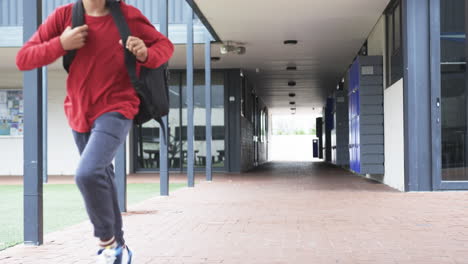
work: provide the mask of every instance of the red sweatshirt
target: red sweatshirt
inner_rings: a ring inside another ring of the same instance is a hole
[[[85,46],[78,50],[75,58],[71,66],[67,81],[67,94],[64,104],[65,113],[73,130],[83,133],[90,131],[95,120],[104,113],[111,112],[119,112],[129,119],[133,119],[137,113],[140,101],[130,81],[124,62],[124,47],[119,44],[120,36],[111,14],[100,17],[85,16],[85,22],[88,26],[88,34]],[[16,62],[19,69],[23,71],[38,68],[52,63],[67,53],[62,46],[59,38],[66,27],[71,25],[72,3],[56,9],[39,28],[38,30],[22,48],[17,55]],[[158,32],[143,14],[134,7],[121,2],[122,10],[133,35],[143,40],[148,48],[148,60],[144,63],[138,63],[137,71],[141,65],[150,68],[156,68],[169,60],[173,53],[175,47],[165,36]]]

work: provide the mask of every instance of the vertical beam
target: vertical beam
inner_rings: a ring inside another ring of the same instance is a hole
[[[47,141],[48,129],[48,102],[47,104],[48,98],[48,68],[43,66],[42,71],[43,71],[42,76],[42,107],[43,111],[42,115],[43,125],[43,133],[42,137],[43,145],[43,182],[46,183],[48,182],[48,165],[47,161],[48,159],[48,149],[47,145],[48,139]]]
[[[187,9],[186,13],[187,33],[187,94],[187,133],[187,141],[188,145],[187,152],[187,167],[188,183],[188,187],[194,187],[195,182],[194,175],[194,79],[194,49],[193,18],[193,11],[191,7],[186,3],[185,5]]]
[[[43,132],[42,113],[42,69],[38,68],[24,73],[23,81],[24,85],[23,93],[24,99],[24,243],[27,245],[41,245],[43,242],[43,183],[43,147],[42,136]],[[23,11],[24,22],[23,27],[23,38],[25,42],[34,34],[41,22],[42,14],[42,0],[31,0],[29,4],[24,6]]]
[[[126,162],[126,143],[124,142],[119,148],[116,155],[115,160],[115,179],[117,191],[119,206],[121,212],[127,212],[127,185]]]
[[[430,27],[431,67],[431,86],[432,108],[431,106],[432,140],[432,180],[433,190],[437,190],[441,189],[441,184],[442,178],[441,174],[442,170],[441,139],[441,82],[441,66],[440,62],[441,58],[440,25],[440,0],[430,0]]]
[[[211,77],[211,36],[207,30],[205,36],[205,96],[206,118],[206,139],[205,137],[206,143],[206,181],[212,181],[212,154],[211,150],[212,146],[212,122],[211,124],[212,110]]]
[[[43,114],[42,118],[43,122],[43,182],[46,183],[48,182],[48,162],[47,164],[48,156],[48,129],[48,102],[47,104],[48,98],[48,69],[46,65],[43,69],[43,87],[42,91],[43,99],[42,104],[43,110]],[[46,2],[42,2],[42,20],[45,20],[47,17],[46,6]]]
[[[163,129],[166,129],[165,133],[167,136],[166,140],[169,140],[170,137],[168,129],[168,116],[163,117],[164,127],[160,127],[160,141],[159,139],[160,145],[160,196],[169,196],[169,182],[168,159],[168,142],[164,140],[163,135]],[[160,31],[163,35],[168,36],[168,0],[159,0],[160,5],[159,7],[160,13],[159,15],[160,19]]]
[[[432,190],[432,174],[431,105],[431,96],[429,87],[431,86],[430,59],[430,44],[429,15],[429,0],[418,1],[402,0],[403,20],[402,26],[403,32],[404,79],[404,131],[405,165],[405,187],[406,191],[428,191]]]

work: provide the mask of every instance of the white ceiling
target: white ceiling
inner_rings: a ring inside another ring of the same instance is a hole
[[[257,93],[269,107],[272,113],[289,113],[289,93],[296,92],[297,114],[305,114],[320,112],[326,98],[336,86],[337,82],[342,78],[347,68],[383,12],[389,0],[287,0],[195,0],[199,7],[214,29],[223,41],[231,40],[244,43],[247,50],[246,55],[220,55],[219,44],[213,45],[212,56],[221,56],[221,61],[213,63],[213,68],[241,68],[255,85]],[[0,68],[3,86],[17,86],[22,80],[14,65],[17,48],[1,48],[0,53]],[[175,53],[170,63],[171,68],[185,69],[186,61],[185,45],[177,45]],[[195,68],[204,68],[204,45],[195,45]],[[287,39],[296,39],[300,42],[295,46],[284,46],[283,41]],[[299,71],[291,72],[285,71],[286,65],[297,65]],[[50,68],[62,71],[60,59]],[[291,88],[286,84],[291,80],[297,81],[297,87]],[[4,78],[11,75],[18,75],[16,78]],[[255,72],[258,67],[259,73]]]
[[[383,12],[389,0],[288,0],[194,0],[214,29],[223,41],[231,40],[246,43],[247,53],[243,55],[220,55],[218,47],[213,50],[213,56],[221,56],[221,61],[213,65],[217,68],[241,68],[245,70],[248,77],[256,83],[256,91],[274,112],[289,112],[289,100],[288,93],[293,92],[297,94],[296,100],[299,113],[322,107],[326,96],[334,89]],[[284,70],[288,64],[297,64],[298,70],[295,74]],[[300,42],[295,46],[284,46],[283,41],[288,39],[295,39]],[[294,89],[287,86],[288,80],[294,80],[298,83]],[[261,69],[257,75],[256,68]]]

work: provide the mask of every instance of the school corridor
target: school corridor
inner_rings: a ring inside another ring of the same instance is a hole
[[[386,186],[354,175],[344,170],[319,162],[290,163],[268,163],[249,173],[215,175],[213,182],[205,182],[200,174],[195,188],[184,188],[173,193],[168,197],[155,197],[130,208],[123,218],[128,245],[136,252],[135,263],[178,263],[263,263],[267,264],[278,263],[413,263],[468,263],[468,192],[401,193]],[[91,236],[91,225],[86,222],[46,236],[44,246],[36,247],[20,245],[0,252],[0,264],[34,263],[61,264],[94,263],[93,255],[97,243]]]

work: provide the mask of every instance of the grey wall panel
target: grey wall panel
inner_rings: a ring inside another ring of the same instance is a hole
[[[361,132],[360,144],[363,145],[372,145],[377,144],[375,145],[384,144],[384,139],[383,135],[376,135],[362,134]]]
[[[383,57],[381,56],[361,56],[360,55],[359,60],[362,66],[363,65],[371,65],[378,66],[382,67],[383,63]]]
[[[335,124],[334,128],[332,132],[332,161],[335,165],[344,166],[349,166],[349,125],[348,102],[347,90],[345,86],[343,91],[335,91],[334,97],[335,99],[335,105],[334,103],[335,111],[334,116],[335,120]]]
[[[225,108],[227,108],[226,114],[227,126],[226,130],[227,144],[226,157],[228,172],[241,172],[241,160],[240,162],[241,150],[240,144],[241,138],[240,101],[241,95],[241,89],[240,70],[227,70],[225,73],[226,93],[225,102]]]
[[[361,85],[383,85],[383,77],[381,76],[362,76],[361,81],[360,79]]]
[[[359,90],[360,96],[371,95],[376,95],[378,96],[383,94],[383,91],[379,91],[379,88],[382,88],[383,85],[376,86],[374,85],[361,85]]]
[[[253,129],[253,124],[245,118],[241,116],[241,133],[240,144],[241,150],[240,154],[241,166],[241,170],[242,172],[250,170],[254,167],[254,152]]]
[[[384,154],[384,146],[382,145],[364,145],[366,146],[361,146],[361,153],[362,155],[367,154]]]
[[[361,129],[364,131],[365,131],[370,134],[384,134],[384,127],[381,125],[361,125]]]
[[[365,154],[367,155],[362,155],[366,162],[365,164],[373,164],[380,165],[384,163],[384,155],[382,154]]]
[[[361,110],[363,114],[361,114],[361,116],[368,115],[383,115],[384,111],[384,109],[382,105],[361,105]]]
[[[361,125],[369,125],[382,124],[383,126],[383,120],[380,116],[372,115],[365,115],[360,117],[360,121]]]
[[[361,170],[364,171],[369,172],[365,174],[384,174],[384,166],[382,165],[376,165],[362,164],[361,166]]]
[[[383,105],[383,95],[361,95],[360,98],[362,104],[374,104]]]

